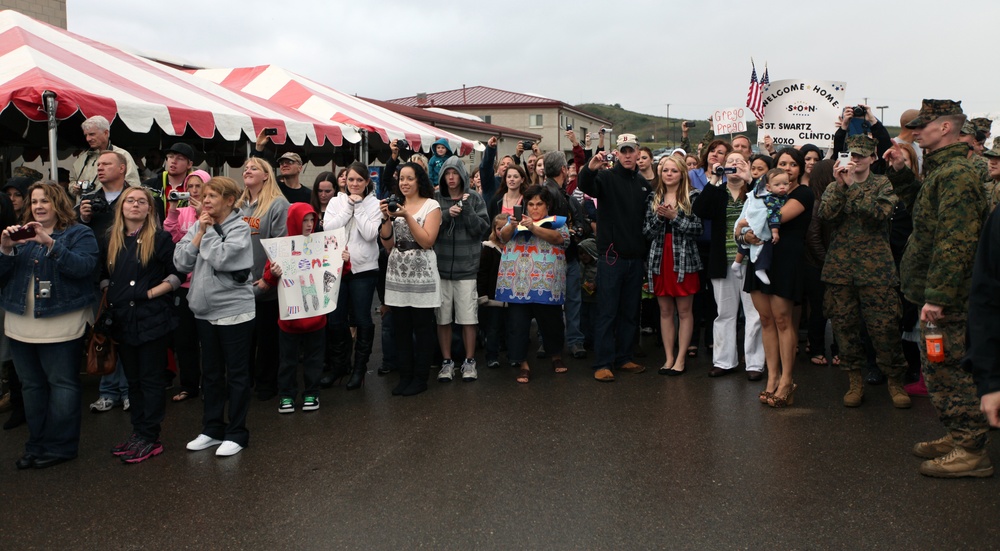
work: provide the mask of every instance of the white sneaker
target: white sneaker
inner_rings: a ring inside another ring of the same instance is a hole
[[[130,402],[129,398],[124,398],[123,401],[123,411],[129,411],[130,407]]]
[[[438,377],[438,382],[450,382],[453,380],[455,368],[454,361],[450,359],[446,359],[442,361],[442,366],[439,372]]]
[[[243,447],[236,443],[232,441],[226,441],[222,442],[216,452],[216,457],[223,457],[235,455],[242,451]]]
[[[114,406],[114,401],[109,398],[105,397],[99,397],[94,403],[90,404],[89,408],[91,412],[103,412],[111,410]]]
[[[204,434],[201,434],[187,444],[186,448],[191,451],[199,451],[222,444],[222,441],[210,437]]]
[[[476,380],[478,376],[476,367],[476,363],[475,359],[465,359],[461,367],[462,380],[465,382],[470,382]]]

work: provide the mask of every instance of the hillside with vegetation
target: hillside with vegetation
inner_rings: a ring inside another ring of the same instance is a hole
[[[634,112],[624,109],[618,104],[583,103],[573,107],[612,121],[615,134],[632,133],[637,136],[641,144],[646,145],[653,149],[675,147],[679,146],[681,138],[681,125],[684,120],[692,120],[671,117],[669,120],[665,117]],[[690,131],[691,143],[698,143],[710,127],[707,117],[711,114],[707,112],[705,117],[694,121],[697,126]],[[746,133],[754,144],[757,140],[757,128],[755,122],[749,121]],[[886,127],[891,136],[897,136],[899,127]]]

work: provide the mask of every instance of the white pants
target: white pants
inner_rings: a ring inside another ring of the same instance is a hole
[[[742,291],[745,276],[736,276],[727,267],[725,279],[712,279],[713,291],[717,306],[718,316],[713,325],[713,366],[725,369],[732,369],[738,367],[739,357],[737,342],[737,322],[740,303],[743,305],[745,324],[744,351],[747,371],[764,371],[765,357],[762,342],[760,320],[749,293]]]

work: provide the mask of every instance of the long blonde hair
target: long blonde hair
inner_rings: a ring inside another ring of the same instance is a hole
[[[148,264],[153,255],[155,246],[155,237],[157,230],[157,217],[153,202],[153,195],[147,188],[126,187],[116,204],[114,221],[111,228],[107,259],[108,271],[113,273],[118,255],[124,246],[127,231],[123,213],[128,196],[137,193],[141,193],[146,200],[149,207],[145,220],[137,236],[136,256],[143,268]]]
[[[270,164],[258,157],[250,157],[246,162],[244,166],[248,164],[252,164],[265,173],[266,178],[257,197],[257,203],[252,215],[254,218],[259,218],[265,214],[275,199],[283,196],[281,191],[276,182],[275,174]],[[252,199],[249,188],[246,187],[234,208],[240,208],[241,205],[251,203]]]
[[[654,208],[662,202],[667,192],[666,185],[660,177],[661,167],[665,162],[672,162],[677,168],[681,175],[681,179],[678,185],[677,192],[677,203],[680,210],[686,214],[690,214],[692,210],[690,198],[691,186],[686,161],[675,156],[671,155],[663,157],[657,165],[656,174],[656,189],[654,193],[654,200],[652,204]]]

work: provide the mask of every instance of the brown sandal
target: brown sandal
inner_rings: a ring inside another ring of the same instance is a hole
[[[554,372],[558,374],[562,374],[568,372],[568,368],[567,367],[560,358],[552,359],[552,365]]]
[[[767,403],[770,407],[777,408],[784,408],[794,404],[794,394],[798,384],[793,384],[792,388],[785,397],[780,397],[775,393],[770,396]]]
[[[516,379],[517,383],[526,384],[530,381],[530,368],[522,366]]]

